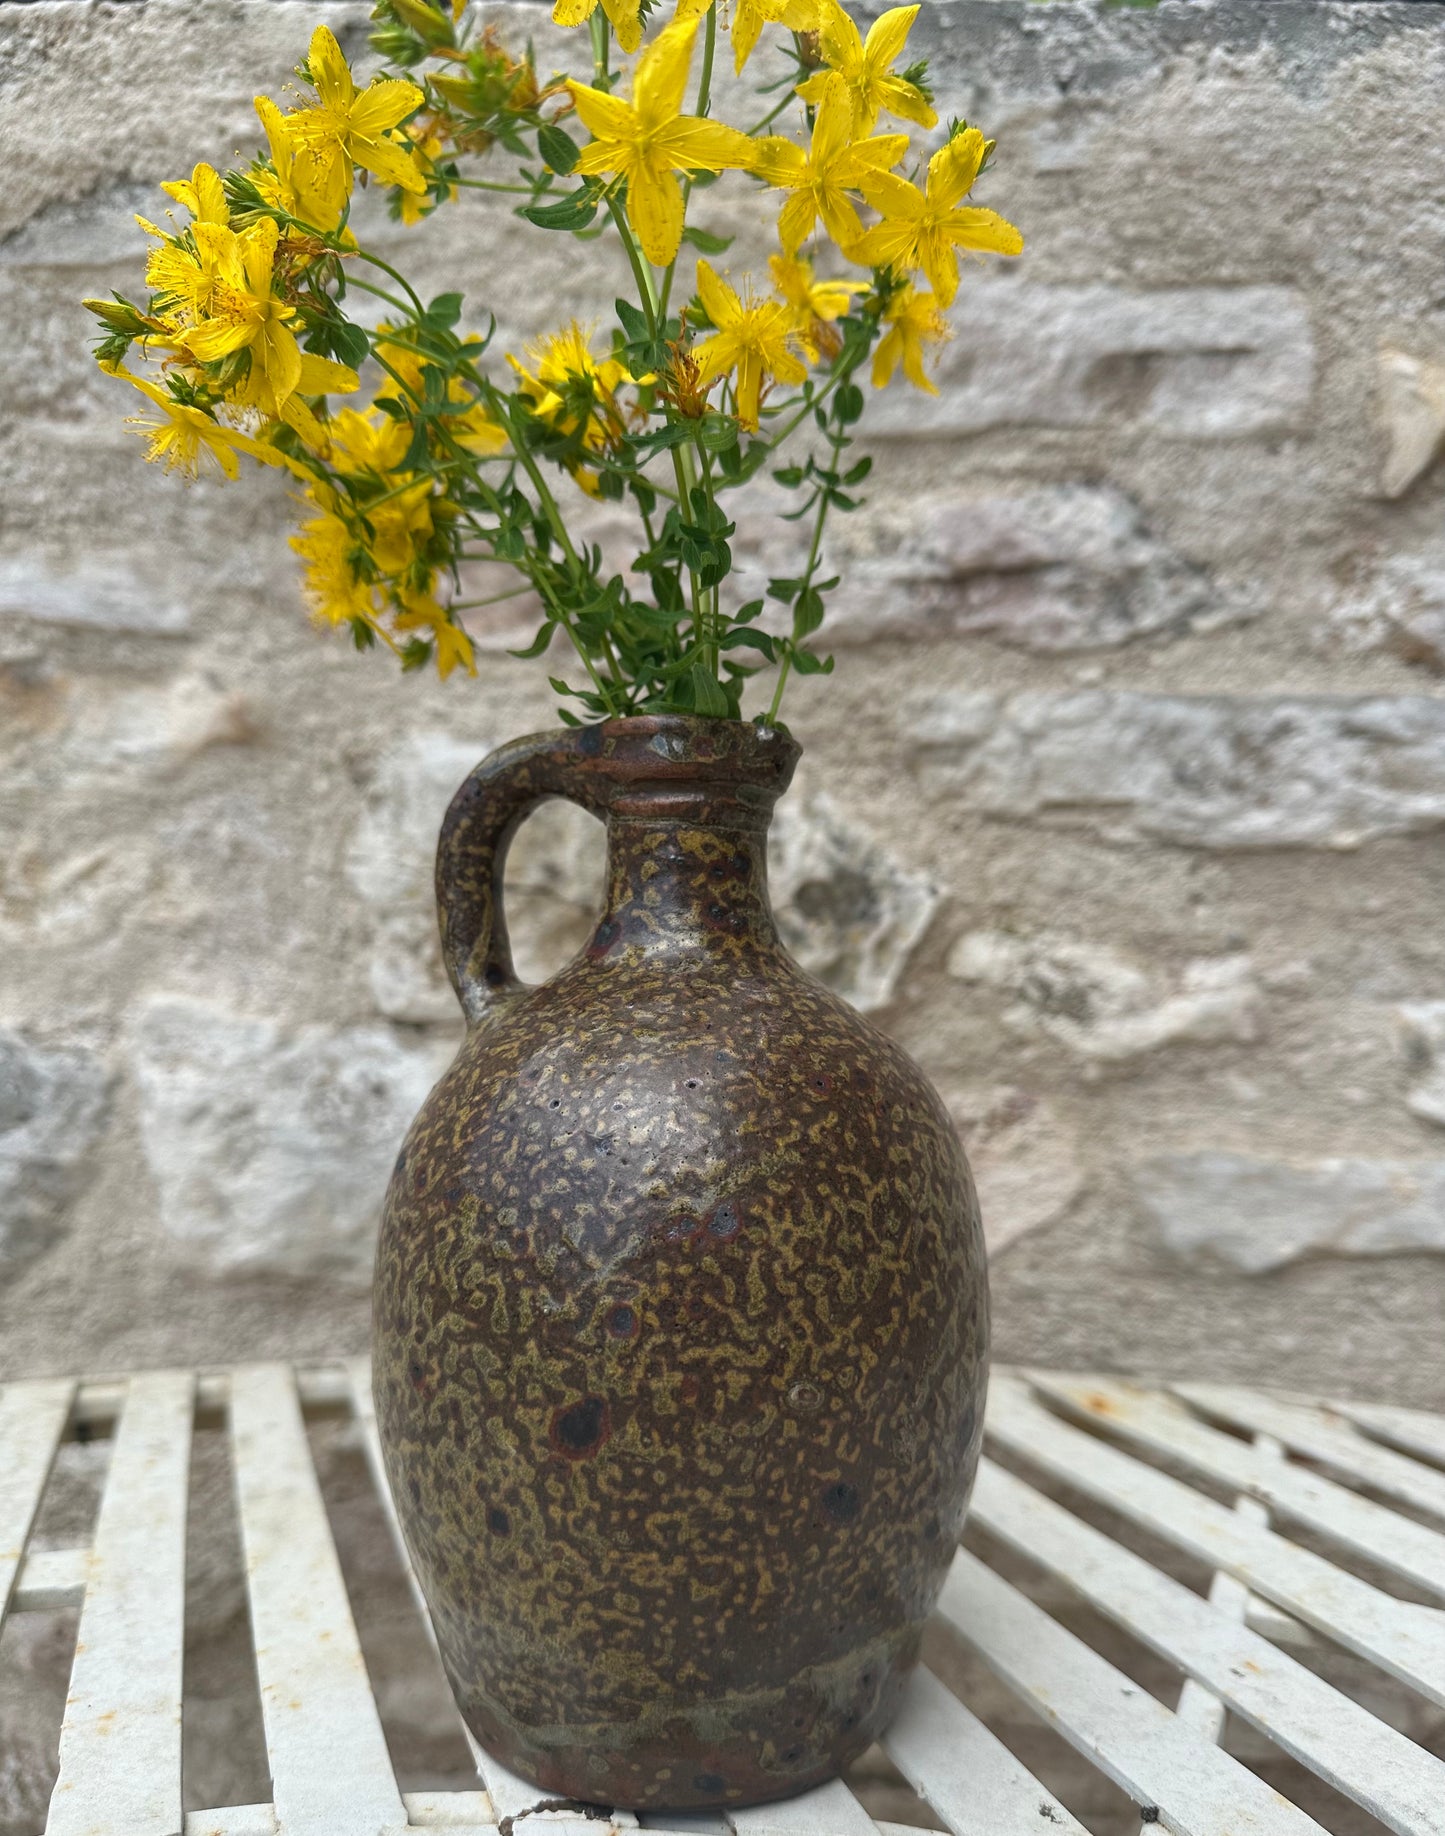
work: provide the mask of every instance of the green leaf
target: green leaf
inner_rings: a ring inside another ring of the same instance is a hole
[[[643,312],[626,300],[618,297],[615,302],[615,311],[629,344],[643,344],[651,338],[651,332],[646,317]]]
[[[525,207],[518,213],[539,228],[568,231],[584,228],[590,225],[597,213],[598,205],[595,191],[588,185],[552,204]]]
[[[354,369],[359,368],[366,360],[370,352],[370,341],[364,329],[347,321],[341,321],[333,325],[331,332],[331,347],[337,359]]]
[[[437,296],[430,302],[425,316],[429,321],[438,326],[448,328],[456,324],[462,313],[463,295],[459,292],[447,292]]]
[[[725,253],[732,245],[734,238],[730,236],[720,236],[694,226],[689,226],[684,229],[682,241],[692,246],[705,255],[717,255]]]
[[[855,422],[861,418],[865,407],[865,399],[862,391],[856,384],[844,383],[838,389],[835,398],[835,412],[839,422],[846,425]]]
[[[731,703],[722,686],[712,672],[699,662],[693,665],[688,679],[691,690],[693,707],[698,714],[715,718],[727,718],[731,711]]]
[[[737,445],[739,430],[736,422],[726,417],[709,415],[698,426],[699,438],[704,449],[712,454],[722,454]]]
[[[733,623],[737,625],[744,625],[752,623],[764,610],[765,603],[764,599],[755,599],[746,603],[733,614]]]
[[[549,619],[543,622],[534,640],[527,647],[511,650],[507,653],[519,659],[530,659],[543,654],[549,647],[556,628],[555,622]]]
[[[565,131],[554,123],[543,123],[538,132],[538,149],[547,166],[554,172],[560,175],[570,174],[575,168],[580,152],[579,147]]]
[[[807,637],[820,626],[824,617],[824,602],[816,588],[809,586],[800,595],[794,610],[794,639]]]
[[[845,486],[855,486],[867,478],[872,468],[872,458],[864,457],[854,464],[843,476],[842,481]]]
[[[798,648],[793,654],[793,665],[795,672],[801,676],[828,675],[833,672],[834,659],[831,655],[824,659],[820,659],[812,652]]]
[[[648,456],[680,446],[691,439],[692,423],[678,420],[653,431],[636,442],[638,451]]]

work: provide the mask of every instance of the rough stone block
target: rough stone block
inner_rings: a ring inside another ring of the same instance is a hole
[[[1445,824],[1445,702],[1422,696],[1177,696],[1089,690],[1075,693],[1026,692],[1007,698],[980,692],[941,692],[916,698],[903,709],[902,734],[924,768],[939,772],[968,805],[993,815],[1024,818],[1066,815],[1120,839],[1150,838],[1195,847],[1256,848],[1298,846],[1346,849],[1380,836],[1427,832]]]
[[[370,1277],[374,1237],[385,1186],[407,1127],[450,1056],[450,1045],[408,1047],[384,1026],[288,1028],[187,998],[156,996],[142,1005],[130,1034],[131,1065],[139,1094],[141,1140],[156,1187],[161,1227],[175,1248],[212,1275],[324,1276],[363,1287]]]
[[[92,553],[63,568],[32,555],[0,558],[0,616],[16,616],[54,624],[95,627],[114,631],[169,635],[185,632],[191,620],[188,604],[162,583],[144,579],[125,555],[108,557]]]
[[[1426,1121],[1445,1127],[1445,1001],[1434,1000],[1402,1004],[1396,1011],[1403,1033],[1409,1066],[1416,1079],[1407,1096],[1407,1106],[1412,1113]]]
[[[888,501],[838,525],[829,565],[845,577],[830,601],[826,638],[835,644],[983,633],[1028,651],[1067,652],[1114,646],[1142,637],[1179,634],[1245,616],[1245,608],[1219,590],[1204,570],[1178,554],[1152,532],[1132,500],[1108,486],[1064,485],[1008,493],[932,492]]]
[[[938,396],[885,394],[870,419],[870,434],[899,437],[972,434],[999,427],[1083,428],[1106,423],[1131,423],[1189,439],[1229,438],[1304,425],[1313,391],[1315,356],[1306,298],[1294,289],[1275,286],[1168,288],[1140,292],[1103,283],[1050,286],[992,273],[971,276],[967,330],[943,348],[935,374]]]
[[[44,1047],[9,1029],[0,1031],[0,1271],[12,1271],[50,1249],[63,1232],[65,1210],[84,1188],[95,1171],[94,1153],[109,1117],[110,1075],[102,1061],[90,1051],[74,1047]]]
[[[1173,1042],[1253,1041],[1259,1034],[1262,997],[1249,957],[1237,955],[1192,960],[1175,976],[1145,967],[1104,946],[1052,934],[1024,938],[997,931],[975,931],[961,938],[951,952],[947,967],[959,979],[1006,992],[1014,998],[1002,1017],[1010,1028],[1055,1039],[1083,1057],[1107,1061],[1127,1060]]]
[[[1445,1160],[1326,1159],[1300,1164],[1268,1161],[1226,1151],[1165,1154],[1135,1169],[1134,1190],[1165,1248],[1185,1262],[1226,1266],[1254,1276],[1311,1256],[1383,1256],[1415,1251],[1445,1252]]]

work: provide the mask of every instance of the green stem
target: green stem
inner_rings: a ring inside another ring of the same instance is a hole
[[[820,485],[818,496],[818,506],[812,537],[799,592],[798,604],[811,585],[821,558],[823,536],[831,501],[828,489]],[[766,723],[770,726],[776,722],[792,664],[792,651],[784,656],[773,698],[766,716]],[[840,427],[827,434],[830,451],[829,471],[836,470],[837,460],[849,438],[845,428]],[[798,640],[796,616],[795,611],[793,639],[794,647]]]
[[[353,253],[388,275],[400,285],[410,300],[418,317],[424,317],[425,309],[419,297],[404,276],[390,264],[363,248],[359,247]]]
[[[352,274],[347,276],[347,284],[381,299],[404,315],[408,314],[410,310],[405,301],[399,299],[389,292]]]
[[[446,181],[450,185],[493,192],[535,196],[536,187],[528,185],[515,185],[502,182],[463,178],[459,176]]]
[[[594,86],[605,90],[609,84],[609,25],[605,14],[597,6],[591,15],[589,21],[594,70]]]
[[[696,113],[700,118],[709,115],[711,87],[714,65],[717,29],[717,0],[713,4],[709,7],[705,18],[703,60],[700,74]]]

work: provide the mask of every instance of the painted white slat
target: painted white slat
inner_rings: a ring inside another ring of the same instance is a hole
[[[723,1810],[724,1819],[739,1836],[877,1836],[877,1826],[841,1780],[835,1780],[791,1799],[753,1807]]]
[[[1158,1810],[1158,1824],[1172,1836],[1321,1836],[1320,1826],[1220,1749],[1183,1726],[1175,1715],[966,1550],[957,1552],[940,1600],[939,1614],[1029,1706],[1143,1807]]]
[[[1414,1522],[1312,1471],[1261,1455],[1260,1449],[1207,1425],[1168,1398],[1116,1380],[1085,1381],[1030,1372],[1031,1386],[1115,1438],[1171,1456],[1207,1476],[1230,1484],[1417,1585],[1445,1598],[1445,1534]]]
[[[1399,1449],[1445,1467],[1445,1417],[1418,1410],[1383,1405],[1333,1402],[1328,1406],[1332,1412],[1345,1417],[1374,1437],[1390,1443]]]
[[[1017,1379],[1002,1378],[991,1383],[986,1426],[996,1440],[1218,1569],[1223,1569],[1348,1648],[1378,1664],[1437,1703],[1445,1705],[1445,1623],[1428,1610],[1403,1603],[1263,1527],[1246,1523],[1228,1508],[1055,1418],[1030,1398]]]
[[[76,1385],[68,1379],[13,1383],[0,1388],[0,1624],[4,1620],[24,1552],[69,1411]]]
[[[237,1494],[263,1719],[279,1836],[376,1836],[404,1830],[407,1819],[389,1759],[311,1457],[292,1375],[283,1365],[255,1365],[232,1373],[230,1411]]]
[[[1190,1383],[1169,1385],[1173,1392],[1204,1413],[1256,1432],[1273,1434],[1287,1446],[1341,1474],[1445,1520],[1445,1474],[1362,1436],[1346,1421],[1323,1408],[1295,1401],[1287,1401],[1238,1388]]]
[[[12,1596],[12,1612],[53,1611],[79,1606],[83,1601],[89,1565],[89,1550],[81,1548],[45,1551],[30,1550],[22,1563]]]
[[[1002,1540],[1062,1578],[1071,1588],[1149,1647],[1178,1666],[1297,1759],[1402,1836],[1445,1836],[1445,1764],[1215,1607],[987,1459],[981,1465],[971,1508],[972,1516]]]
[[[1088,1836],[1083,1827],[1012,1754],[936,1677],[920,1667],[910,1678],[899,1715],[883,1739],[885,1750],[917,1793],[955,1836],[1039,1836],[1046,1826],[1050,1836]]]
[[[451,1830],[496,1829],[496,1819],[488,1796],[483,1790],[406,1792],[403,1797],[412,1827]]]
[[[87,1570],[86,1588],[59,1747],[59,1770],[51,1801],[46,1836],[182,1836],[181,1728],[187,1500],[194,1382],[186,1372],[158,1371],[133,1376],[118,1424]]]
[[[186,1813],[183,1836],[276,1836],[275,1810],[269,1805],[244,1805]]]

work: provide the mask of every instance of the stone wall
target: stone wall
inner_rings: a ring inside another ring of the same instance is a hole
[[[1156,12],[947,0],[919,22],[942,102],[1000,136],[987,198],[1026,229],[1025,258],[968,274],[935,399],[890,392],[872,419],[872,501],[838,530],[837,676],[799,685],[788,714],[808,753],[774,850],[781,918],[796,952],[901,1038],[945,1091],[977,1162],[992,1250],[999,1354],[1048,1364],[1249,1379],[1445,1406],[1439,1319],[1445,1295],[1445,468],[1431,469],[1445,423],[1445,218],[1437,164],[1445,6],[1166,1]],[[269,476],[184,491],[146,468],[115,388],[91,368],[80,295],[138,288],[142,241],[129,213],[159,210],[154,183],[254,144],[253,93],[281,86],[318,17],[362,50],[362,5],[44,0],[0,9],[0,350],[0,1375],[362,1348],[372,1220],[397,1138],[458,1036],[435,950],[427,881],[435,826],[451,790],[485,748],[552,721],[542,671],[504,656],[527,611],[484,630],[480,681],[404,679],[307,628],[285,542],[286,487]],[[503,345],[610,299],[614,274],[537,235],[503,258],[499,213],[469,202],[414,233],[377,223],[433,289],[464,285],[474,321],[495,309]],[[513,923],[535,975],[574,947],[593,899],[600,842],[585,818],[545,811],[514,863]],[[739,541],[752,567],[773,563],[792,539],[760,492]],[[504,31],[535,30],[543,62],[570,54],[536,8],[494,8]],[[749,204],[721,201],[738,267],[765,247]]]

